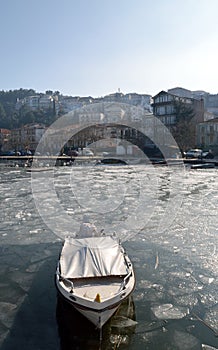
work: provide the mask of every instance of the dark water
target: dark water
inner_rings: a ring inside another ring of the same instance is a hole
[[[217,247],[218,219],[217,214],[218,182],[216,169],[197,171],[186,169],[183,175],[165,167],[149,168],[145,166],[136,166],[134,171],[140,175],[135,181],[133,169],[125,170],[121,167],[105,170],[88,167],[79,167],[70,170],[61,168],[55,172],[55,186],[60,202],[73,224],[69,230],[76,231],[85,211],[92,213],[94,221],[98,227],[104,226],[108,230],[115,230],[131,216],[137,206],[137,198],[144,203],[139,209],[140,215],[137,221],[144,220],[146,227],[138,227],[135,233],[130,223],[121,237],[124,245],[134,264],[136,275],[136,288],[132,296],[103,329],[102,349],[141,349],[194,350],[205,348],[202,344],[218,349],[218,339],[216,335],[218,328]],[[31,174],[22,169],[2,168],[0,174],[1,237],[0,292],[0,343],[3,350],[29,349],[33,350],[44,349],[99,349],[99,334],[91,324],[57,297],[54,285],[54,275],[62,240],[62,233],[58,234],[62,218],[56,217],[58,230],[54,233],[46,224],[36,209],[31,187]],[[88,198],[95,197],[98,209],[93,210],[91,201],[87,201],[81,188],[92,188]],[[146,196],[140,197],[139,188],[146,190]],[[100,202],[106,203],[107,210],[101,209]],[[115,198],[112,208],[107,198]],[[128,191],[120,192],[123,182]],[[48,200],[47,207],[52,209],[52,203]],[[129,176],[133,181],[130,187],[128,182]],[[165,225],[165,231],[159,228]],[[43,185],[43,177],[39,182]],[[49,209],[46,215],[50,216]],[[131,220],[134,224],[134,215]]]

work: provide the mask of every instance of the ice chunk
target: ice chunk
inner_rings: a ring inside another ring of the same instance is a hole
[[[165,332],[168,331],[163,327],[166,325],[166,321],[162,320],[156,320],[158,321],[148,322],[144,322],[140,323],[137,327],[137,332],[135,333],[142,333],[151,332],[156,330],[161,329]]]
[[[31,234],[35,234],[43,232],[42,231],[42,229],[38,228],[36,229],[30,230],[29,233]]]
[[[191,308],[197,304],[198,302],[198,300],[195,295],[193,295],[189,294],[191,295],[187,295],[177,296],[175,297],[175,301],[177,305],[191,307]]]
[[[23,289],[26,293],[30,288],[32,283],[33,277],[31,274],[29,274],[19,271],[14,271],[11,276],[11,279],[19,285],[21,289]]]
[[[202,345],[202,350],[215,350],[218,349],[211,346],[203,344]]]
[[[204,320],[213,330],[214,328],[214,333],[215,331],[217,335],[218,333],[218,306],[214,306],[214,307],[207,311],[205,315]]]
[[[31,273],[36,273],[43,264],[44,262],[42,261],[40,262],[29,265],[29,267],[27,267],[26,272]]]
[[[207,309],[209,307],[215,307],[213,306],[217,305],[218,299],[217,301],[217,296],[215,291],[214,289],[214,293],[212,289],[211,290],[212,293],[208,292],[205,292],[199,293],[199,298],[201,302],[201,304],[206,305],[207,305]]]
[[[183,332],[179,331],[175,331],[174,335],[173,336],[173,343],[175,344],[175,348],[179,350],[196,350],[200,349],[200,344],[199,340],[195,337],[188,333]]]
[[[6,338],[9,332],[8,328],[4,326],[4,325],[0,323],[0,348],[1,346],[1,345]]]
[[[0,302],[0,320],[5,327],[10,328],[13,323],[16,311],[17,306],[14,304],[6,302]]]
[[[150,281],[146,280],[142,280],[138,283],[138,287],[144,289],[150,289],[152,287],[152,283]]]
[[[199,275],[199,277],[202,283],[205,284],[211,284],[214,280],[214,278],[212,277],[207,276],[203,275]]]
[[[6,284],[2,284],[0,290],[0,300],[6,302],[10,302],[17,305],[20,301],[21,303],[26,294],[23,289],[18,286],[15,287],[15,286],[11,284],[5,283]]]
[[[174,306],[171,304],[163,304],[161,305],[155,306],[151,308],[151,310],[155,316],[156,317],[159,319],[180,319],[184,317],[189,313],[188,308],[184,307],[178,307]]]

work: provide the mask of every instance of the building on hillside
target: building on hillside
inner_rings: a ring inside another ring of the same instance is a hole
[[[218,94],[208,94],[204,96],[204,100],[205,108],[208,112],[213,113],[217,118],[218,114]]]
[[[24,98],[23,104],[28,107],[30,108],[28,109],[34,110],[38,110],[39,108],[39,102],[40,96],[36,95],[37,96],[29,96]]]
[[[59,111],[59,107],[58,96],[47,95],[45,94],[39,94],[41,95],[29,96],[28,96],[21,100],[17,99],[15,107],[16,110],[19,110],[21,107],[26,106],[29,110],[33,111],[42,110],[47,110],[52,109],[56,115],[57,115]]]
[[[39,124],[31,123],[33,124],[28,124],[16,129],[12,129],[11,131],[11,135],[10,140],[11,148],[15,150],[21,150],[28,149],[34,151],[35,151],[40,140],[46,129],[46,126],[43,124]]]
[[[144,108],[147,112],[151,112],[151,104],[150,106],[151,100],[151,95],[144,94],[130,93],[124,94],[120,92],[116,92],[105,96],[101,99],[101,102],[116,102],[130,104],[134,106],[140,106]]]
[[[175,87],[177,88],[172,88],[167,90],[168,92],[169,93],[177,96],[191,98],[198,99],[205,98],[208,94],[208,93],[202,90],[199,90],[193,91],[180,87]]]
[[[131,93],[127,93],[129,94],[124,95],[122,99],[123,101],[123,102],[136,106],[140,106],[144,108],[147,112],[151,112],[152,111],[151,104],[151,95],[143,94]]]
[[[78,109],[82,107],[82,102],[80,102],[80,100],[79,96],[72,97],[70,96],[65,96],[67,97],[62,97],[59,101],[59,108],[62,114],[67,113],[76,109]]]
[[[106,102],[122,102],[122,101],[124,94],[120,92],[114,92],[116,93],[112,93],[108,95],[106,95],[103,97],[103,101]]]
[[[170,94],[182,97],[186,97],[191,98],[193,97],[192,92],[193,91],[184,88],[178,87],[174,88],[172,88],[167,90],[169,94]]]
[[[210,149],[212,150],[214,154],[218,155],[218,118],[214,118],[214,119],[206,121],[197,125],[197,143],[198,147],[208,150]]]
[[[92,104],[94,101],[94,99],[92,97],[88,96],[89,97],[71,96],[63,96],[59,98],[59,109],[61,112],[61,114],[67,113],[83,107],[84,106]]]
[[[150,103],[151,101],[151,95],[143,94],[132,93],[124,94],[120,92],[116,92],[111,94],[106,95],[103,97],[94,98],[90,96],[86,97],[82,97],[76,96],[74,97],[70,96],[60,97],[59,100],[59,109],[61,113],[62,114],[79,109],[85,106],[100,103],[106,102],[115,103],[123,103],[130,104],[134,106],[140,106],[144,108],[147,112],[151,112],[152,111]]]
[[[218,94],[211,94],[202,90],[193,91],[179,87],[175,87],[177,88],[168,89],[168,92],[175,95],[182,97],[194,98],[195,99],[203,99],[204,101],[204,105],[205,111],[213,114],[215,119],[218,115]]]
[[[79,102],[80,102],[82,106],[93,103],[94,99],[90,96],[86,97],[79,97]]]
[[[54,101],[53,96],[49,95],[44,95],[40,97],[38,103],[38,108],[40,109],[44,109],[44,110],[53,108],[53,103]]]

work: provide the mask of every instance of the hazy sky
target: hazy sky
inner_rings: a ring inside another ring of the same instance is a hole
[[[0,90],[6,90],[20,88],[32,88],[39,92],[43,92],[47,90],[57,90],[66,95],[92,96],[96,97],[115,92],[120,88],[122,93],[134,92],[155,95],[160,91],[179,86],[192,90],[204,90],[211,93],[218,93],[218,0],[84,0],[0,0],[0,29],[1,35],[0,66]]]

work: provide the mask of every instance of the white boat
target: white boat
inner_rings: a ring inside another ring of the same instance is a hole
[[[90,321],[99,329],[108,321],[118,308],[123,301],[131,295],[135,285],[135,277],[132,264],[124,249],[115,237],[109,236],[104,236],[100,237],[76,238],[67,238],[64,243],[60,256],[56,272],[56,286],[60,295],[64,297],[69,303]]]

